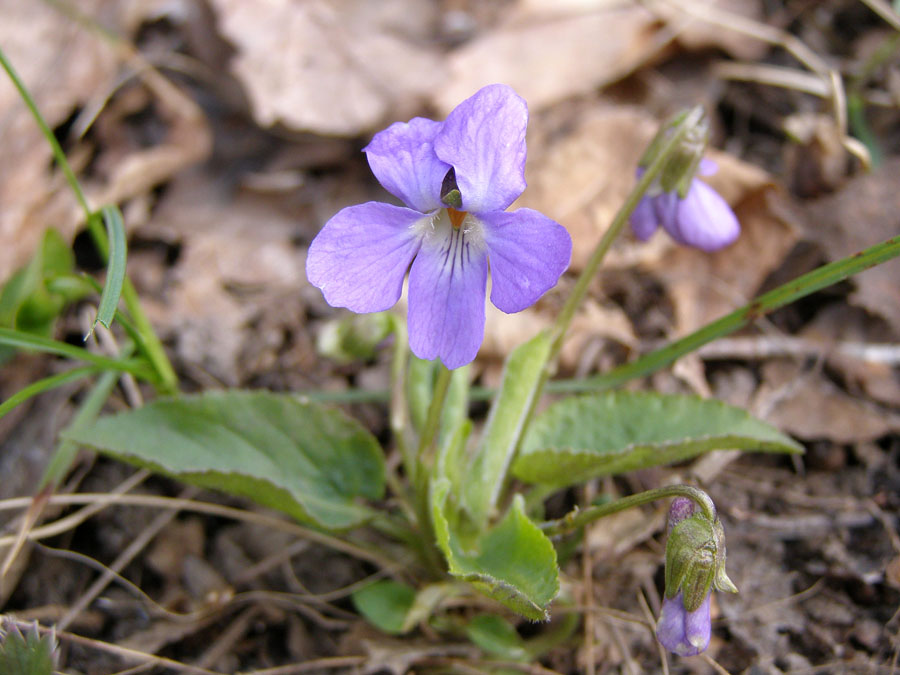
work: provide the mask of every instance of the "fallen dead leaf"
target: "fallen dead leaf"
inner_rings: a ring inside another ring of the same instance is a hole
[[[213,0],[212,4],[218,15],[220,32],[238,48],[231,67],[249,95],[255,118],[262,127],[280,122],[291,128],[329,134],[357,135],[374,128],[389,116],[400,118],[413,111],[415,104],[442,81],[441,63],[435,51],[425,43],[429,26],[435,21],[432,4],[406,0],[391,0],[375,3],[364,0],[274,0],[264,3],[249,3],[242,0]]]
[[[634,333],[631,323],[621,308],[614,305],[603,306],[589,297],[582,305],[573,320],[560,356],[560,363],[565,370],[574,370],[583,356],[590,342],[600,338],[611,339],[630,348],[636,347],[638,340]],[[543,310],[542,303],[514,314],[506,314],[487,302],[486,313],[485,338],[479,353],[480,358],[495,358],[501,361],[518,346],[535,336],[540,331],[551,326],[555,317],[551,312]]]
[[[770,49],[768,44],[736,29],[730,29],[717,23],[705,21],[700,17],[711,9],[723,18],[733,17],[729,24],[733,25],[740,21],[760,23],[764,21],[763,3],[758,0],[670,0],[654,3],[651,8],[661,17],[665,18],[670,26],[677,33],[677,42],[690,51],[699,51],[712,48],[720,48],[736,58],[749,60],[761,58]],[[692,10],[689,14],[686,9]]]
[[[507,83],[527,100],[533,111],[575,95],[583,95],[626,75],[658,53],[665,44],[658,39],[658,23],[650,12],[636,5],[606,2],[568,3],[564,6],[530,3],[514,7],[501,25],[464,44],[447,56],[447,78],[433,92],[431,100],[443,115],[481,87],[496,82]]]
[[[104,204],[117,204],[143,194],[183,168],[206,157],[212,144],[200,107],[152,68],[125,42],[115,42],[101,35],[101,29],[92,30],[45,3],[22,3],[0,0],[0,13],[14,18],[0,22],[0,41],[51,128],[65,121],[76,109],[83,108],[101,116],[116,108],[115,95],[136,77],[152,96],[146,99],[145,108],[155,110],[167,129],[163,141],[150,147],[129,146],[90,147],[86,141],[78,144],[68,153],[76,173],[89,159],[98,175],[80,181],[92,209]],[[28,259],[42,231],[53,225],[69,240],[83,221],[83,214],[55,165],[51,171],[51,151],[32,118],[6,78],[0,78],[0,147],[5,148],[0,167],[0,239],[15,243],[0,247],[0,281]],[[115,26],[122,20],[135,21],[135,5],[101,0],[80,4],[78,9],[89,18],[102,15],[106,25]],[[140,112],[129,108],[127,115]]]
[[[852,343],[859,346],[875,344],[884,347],[894,342],[890,327],[869,315],[861,308],[846,307],[842,304],[828,306],[819,312],[810,324],[804,328],[802,335],[825,346],[823,351],[829,366],[839,372],[845,381],[845,385],[851,392],[861,390],[873,400],[883,404],[900,407],[900,381],[895,372],[894,362],[862,358],[865,354],[855,355],[843,353],[836,347],[837,343]],[[900,345],[893,345],[899,352]]]
[[[302,254],[291,242],[295,223],[266,200],[244,193],[234,196],[226,195],[208,174],[191,174],[174,179],[149,223],[139,228],[142,236],[181,244],[181,253],[162,302],[148,303],[148,313],[163,333],[177,336],[177,355],[187,363],[205,370],[223,382],[237,384],[243,372],[241,354],[246,344],[255,342],[247,322],[268,307],[287,317],[292,316],[289,305],[284,304],[286,297],[297,297],[297,290],[306,284]]]
[[[637,107],[615,106],[603,102],[575,112],[575,120],[565,120],[558,125],[565,128],[565,133],[555,135],[549,124],[535,125],[535,131],[529,139],[529,155],[526,172],[529,187],[515,205],[539,210],[565,226],[574,240],[571,270],[578,271],[583,268],[598,241],[611,222],[635,182],[634,173],[638,160],[657,129],[658,122]],[[612,267],[632,266],[641,256],[654,255],[652,246],[630,247],[628,241],[621,240],[608,257],[606,264]]]
[[[873,440],[900,429],[900,415],[889,413],[846,394],[819,371],[804,371],[802,366],[796,362],[783,360],[772,360],[763,365],[763,382],[756,397],[768,399],[768,410],[764,417],[767,422],[788,433],[803,439],[828,439],[838,443],[849,443]]]
[[[773,211],[769,187],[746,193],[744,198],[732,205],[743,229],[739,239],[727,248],[712,254],[693,249],[674,246],[661,265],[655,270],[666,283],[675,307],[675,335],[683,335],[749,302],[757,292],[768,275],[780,265],[799,237],[793,226],[782,221]],[[724,163],[717,181],[728,181]],[[659,231],[656,237],[665,236]]]
[[[48,124],[53,127],[66,120],[75,108],[82,106],[98,88],[108,88],[117,69],[112,48],[45,3],[0,0],[0,42],[7,57],[34,98]],[[6,74],[0,73],[0,179],[0,269],[0,281],[4,280],[30,256],[45,228],[52,224],[68,238],[73,237],[79,214],[75,200],[56,171],[48,169],[52,162],[50,148]],[[100,0],[87,0],[79,5],[83,12],[92,13],[111,3]]]
[[[828,259],[832,261],[848,256],[898,234],[897,213],[900,213],[900,193],[897,189],[897,176],[900,169],[900,159],[892,158],[871,174],[860,176],[850,181],[838,193],[807,204],[804,231],[805,237],[822,247]],[[856,290],[850,295],[850,302],[859,306],[888,321],[896,333],[900,336],[900,261],[895,259],[853,277]]]

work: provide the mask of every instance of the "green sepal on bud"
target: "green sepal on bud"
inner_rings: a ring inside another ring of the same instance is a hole
[[[683,607],[689,612],[697,610],[714,587],[718,590],[737,593],[737,589],[725,572],[726,555],[724,530],[718,518],[712,521],[699,512],[678,522],[671,531],[666,544],[665,596],[673,599],[679,591],[683,592]]]
[[[709,139],[709,123],[702,107],[698,106],[677,114],[662,126],[639,161],[639,167],[645,168],[651,165],[659,156],[667,142],[675,133],[682,132],[681,141],[669,157],[660,172],[657,182],[663,192],[676,192],[681,199],[685,198],[705,152]]]

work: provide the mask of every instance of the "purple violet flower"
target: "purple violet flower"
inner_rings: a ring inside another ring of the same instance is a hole
[[[451,370],[473,361],[483,339],[488,265],[492,276],[491,302],[507,314],[524,310],[555,285],[569,264],[572,243],[564,227],[537,211],[525,208],[510,212],[504,210],[524,191],[525,133],[528,115],[526,103],[508,86],[497,84],[485,87],[457,106],[443,123],[423,118],[393,124],[376,135],[364,150],[372,170],[382,186],[407,206],[373,202],[346,207],[330,219],[310,245],[306,266],[309,282],[321,289],[328,304],[361,313],[384,311],[394,305],[401,295],[404,278],[409,269],[408,318],[410,348],[420,359],[439,359]]]
[[[735,241],[740,233],[740,225],[733,211],[723,198],[705,182],[694,178],[687,193],[682,200],[676,191],[663,192],[643,197],[631,215],[632,230],[638,239],[647,241],[660,224],[677,243],[710,252],[726,247]],[[709,160],[701,160],[699,174],[709,175],[716,172],[715,163]],[[644,168],[637,168],[638,178],[643,174]]]
[[[656,630],[658,641],[668,650],[683,657],[696,655],[706,650],[709,644],[711,633],[710,607],[711,593],[707,593],[700,606],[695,611],[688,611],[684,605],[683,594],[680,590],[673,598],[664,597]]]

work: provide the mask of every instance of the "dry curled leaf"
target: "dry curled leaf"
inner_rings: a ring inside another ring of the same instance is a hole
[[[83,106],[95,90],[109,87],[117,68],[111,47],[54,9],[49,3],[0,0],[0,42],[7,57],[34,98],[47,123],[53,127],[66,120],[75,108]],[[0,218],[0,281],[4,280],[30,256],[45,228],[52,224],[71,237],[77,223],[77,204],[59,174],[50,169],[51,149],[4,71],[0,76]],[[92,13],[111,3],[101,0],[80,3],[81,12]]]
[[[448,74],[441,87],[434,89],[432,101],[439,110],[446,113],[482,86],[496,82],[507,83],[526,99],[533,111],[571,96],[590,92],[624,76],[658,53],[663,45],[657,40],[658,24],[651,13],[639,6],[623,6],[619,3],[596,2],[587,10],[572,6],[564,8],[527,7],[515,8],[502,25],[467,42],[448,56]]]
[[[251,3],[240,0],[213,0],[221,33],[238,49],[231,67],[247,91],[257,123],[267,127],[279,122],[291,128],[329,134],[355,135],[373,129],[389,115],[403,117],[400,106],[409,106],[441,82],[441,65],[436,54],[424,44],[424,29],[433,21],[428,3],[405,0],[373,3],[362,0],[271,0],[265,3]]]
[[[897,189],[897,176],[900,169],[900,159],[893,158],[870,174],[860,176],[850,181],[837,193],[808,204],[806,210],[804,233],[809,240],[821,246],[829,260],[837,260],[897,235],[898,230],[896,213],[900,212],[900,193]],[[851,302],[883,318],[900,334],[900,261],[895,259],[855,276],[852,280],[857,289],[850,297]]]

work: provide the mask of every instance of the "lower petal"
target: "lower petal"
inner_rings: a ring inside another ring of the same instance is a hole
[[[638,203],[631,215],[630,220],[631,227],[634,234],[639,240],[646,241],[651,237],[658,227],[657,217],[653,203],[653,198],[649,197],[644,197]]]
[[[496,212],[482,213],[475,216],[483,223],[484,239],[488,249],[492,279],[491,300],[495,306],[507,313],[518,312],[533,304],[548,290],[554,286],[569,264],[572,250],[571,238],[564,227],[540,213],[531,209],[520,209],[513,212]]]
[[[740,234],[740,226],[734,213],[722,197],[711,187],[702,181],[694,180],[686,197],[679,203],[673,229],[669,229],[671,235],[682,243],[710,252],[720,249],[734,242]]]
[[[328,304],[337,307],[345,307],[356,312],[374,312],[386,310],[395,304],[400,297],[404,277],[419,248],[424,227],[430,221],[430,216],[405,208],[377,202],[370,202],[343,209],[328,221],[310,245],[306,265],[307,276],[311,284],[321,289]]]
[[[485,319],[485,293],[487,273],[487,260],[482,242],[476,237],[467,237],[464,230],[450,226],[449,222],[424,242],[410,270],[408,323],[410,348],[417,357],[428,360],[439,358],[449,370],[460,367],[474,360],[483,338]]]
[[[710,598],[708,594],[699,608],[693,612],[688,612],[683,605],[683,595],[680,590],[674,598],[664,598],[657,626],[657,637],[660,643],[668,650],[681,656],[694,656],[704,651],[708,646],[711,632],[710,619]]]

